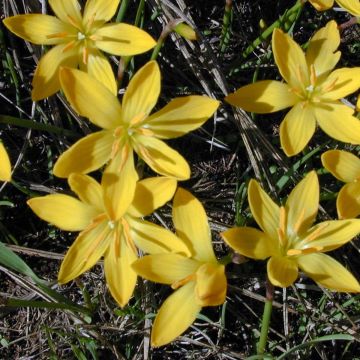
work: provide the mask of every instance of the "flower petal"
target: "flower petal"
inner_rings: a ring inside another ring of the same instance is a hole
[[[317,31],[314,35],[310,40],[309,45],[306,52],[306,59],[309,69],[311,65],[314,65],[315,72],[317,77],[320,81],[325,78],[328,74],[335,66],[338,62],[341,55],[340,51],[335,52],[340,44],[340,34],[337,25],[335,21],[329,21],[326,26]]]
[[[299,97],[289,90],[292,90],[288,85],[278,81],[268,80],[264,80],[247,85],[240,88],[235,92],[225,97],[225,100],[232,105],[240,107],[246,111],[258,113],[269,113],[278,111],[295,105],[299,101]]]
[[[321,11],[327,10],[333,6],[334,0],[309,0],[310,3],[314,6],[316,10]]]
[[[32,84],[33,88],[32,93],[32,98],[34,102],[45,98],[57,92],[60,88],[59,72],[60,66],[64,66],[75,67],[78,62],[78,52],[77,47],[74,47],[65,51],[66,44],[60,44],[51,49],[40,59],[33,78]]]
[[[115,14],[119,4],[121,0],[88,0],[85,5],[83,22],[86,24],[90,21],[102,21],[106,22],[110,20]]]
[[[110,90],[111,93],[115,96],[117,96],[117,85],[112,68],[109,62],[106,57],[101,54],[100,52],[93,48],[89,53],[87,64],[87,71],[90,76],[96,79]]]
[[[94,266],[105,252],[109,245],[112,239],[112,235],[111,230],[106,221],[104,221],[80,233],[74,243],[67,252],[61,264],[58,276],[58,280],[60,284],[64,284],[74,279]]]
[[[147,51],[154,47],[156,43],[152,37],[146,32],[134,26],[122,23],[118,23],[116,24],[110,24],[102,26],[94,33],[94,37],[98,37],[102,39],[95,41],[95,46],[100,49],[110,54],[122,56],[130,56],[139,54]]]
[[[151,345],[154,347],[162,346],[169,343],[174,340],[186,330],[195,320],[197,315],[201,311],[201,306],[196,303],[194,290],[195,282],[189,282],[176,291],[166,299],[160,308],[153,325],[151,336]]]
[[[80,28],[82,24],[81,7],[77,0],[49,0],[49,3],[53,11],[57,17],[65,23],[77,25],[76,27]]]
[[[325,82],[321,86],[323,94],[321,95],[321,99],[329,101],[339,99],[351,94],[356,91],[360,88],[360,66],[355,68],[342,68],[334,70],[327,78]]]
[[[187,180],[190,176],[190,169],[188,164],[184,158],[176,151],[160,140],[154,137],[144,136],[139,134],[133,136],[133,143],[134,149],[138,154],[147,164],[152,170],[162,175],[176,178],[179,180]]]
[[[305,272],[307,276],[311,278],[316,282],[329,289],[340,292],[360,292],[360,287],[359,283],[347,269],[333,258],[327,255],[319,253],[309,254],[310,255],[299,256],[297,260],[300,269]]]
[[[59,177],[66,178],[73,172],[82,173],[88,173],[98,169],[104,165],[110,157],[113,141],[113,134],[109,131],[100,131],[89,135],[81,139],[70,147],[70,148],[60,155],[54,166],[53,171],[54,175]]]
[[[336,205],[337,203],[337,211],[339,219],[348,219],[358,217],[360,214],[360,182],[353,182],[355,183],[350,183],[343,186],[338,195]]]
[[[249,183],[248,190],[248,199],[252,215],[253,215],[257,223],[260,227],[268,236],[274,243],[274,248],[277,248],[280,244],[275,240],[278,239],[278,232],[280,217],[280,210],[279,206],[275,203],[273,201],[260,186],[257,181],[252,179]]]
[[[279,257],[271,257],[267,264],[267,272],[270,282],[275,286],[284,287],[288,287],[294,283],[298,276],[298,267],[296,261],[289,259],[286,257],[277,256]]]
[[[282,148],[287,156],[294,156],[303,150],[310,140],[314,133],[316,128],[316,124],[314,110],[313,106],[309,104],[304,106],[303,103],[299,103],[293,107],[286,115],[280,126],[280,139]]]
[[[196,301],[202,306],[215,306],[223,304],[226,298],[227,282],[225,274],[225,266],[221,264],[205,263],[200,266],[196,273],[196,285],[195,289],[196,297]]]
[[[99,183],[95,180],[89,176],[78,173],[71,173],[68,179],[68,182],[72,191],[74,191],[79,198],[83,203],[87,204],[96,208],[101,212],[105,211],[104,210],[102,189]]]
[[[268,235],[261,231],[257,229],[249,227],[236,227],[225,231],[221,233],[222,237],[227,244],[238,253],[253,259],[257,259],[262,260],[268,257],[276,255],[278,252],[278,240],[271,239]]]
[[[360,219],[348,219],[346,220],[335,220],[319,223],[308,230],[307,234],[303,236],[303,240],[296,245],[296,249],[317,248],[319,252],[326,252],[331,251],[343,245],[351,240],[360,233]]]
[[[140,116],[139,121],[143,120],[152,110],[158,100],[161,86],[160,71],[159,67],[156,61],[150,61],[144,65],[141,69],[139,69],[130,81],[123,98],[123,115],[124,121],[128,123]]]
[[[150,130],[154,132],[155,136],[161,138],[165,139],[178,137],[200,127],[204,122],[210,118],[219,106],[219,101],[210,98],[205,96],[185,96],[187,97],[175,98],[163,108],[146,119],[145,123]]]
[[[129,224],[131,237],[137,247],[146,253],[151,254],[168,253],[170,252],[179,253],[185,256],[191,256],[191,252],[183,241],[170,231],[160,226],[144,220],[131,218],[127,216],[126,219]]]
[[[315,171],[312,171],[307,174],[303,180],[299,182],[291,192],[287,200],[285,207],[287,214],[287,232],[289,237],[302,234],[305,231],[314,223],[317,215],[319,204],[319,183],[317,175]]]
[[[358,180],[360,177],[360,159],[355,155],[349,152],[341,150],[329,150],[322,154],[321,159],[323,166],[335,177],[341,181],[348,183]]]
[[[62,230],[71,231],[80,231],[86,228],[99,213],[96,208],[83,203],[77,199],[63,194],[53,194],[45,196],[33,198],[26,202],[37,216],[46,221],[53,224]]]
[[[346,10],[351,14],[358,17],[360,16],[360,2],[356,0],[336,0],[336,1],[340,6]]]
[[[309,74],[305,56],[301,48],[289,35],[284,33],[281,29],[276,28],[273,32],[272,41],[272,46],[274,54],[274,58],[277,65],[282,76],[291,87],[300,90],[306,88],[309,84]]]
[[[60,72],[60,78],[61,84],[67,99],[75,110],[81,115],[87,117],[94,124],[104,129],[114,129],[121,124],[121,108],[120,103],[115,95],[106,87],[97,80],[93,78],[88,74],[79,70],[67,68],[62,68]]]
[[[137,257],[133,250],[128,247],[124,239],[117,241],[113,240],[106,252],[104,262],[105,277],[111,294],[120,306],[123,307],[128,303],[133,293],[137,279],[137,275],[130,265],[137,260]],[[118,245],[121,249],[117,249]]]
[[[2,142],[0,140],[0,181],[11,181],[11,165],[9,157],[7,152]]]
[[[50,35],[62,34],[75,35],[77,30],[53,16],[38,14],[27,14],[25,15],[18,15],[6,18],[3,21],[4,25],[12,32],[23,39],[39,45],[52,45],[69,42],[69,38],[63,37],[53,37]]]
[[[164,254],[157,254],[144,256],[132,264],[132,268],[136,271],[136,273],[144,278],[155,282],[169,285],[184,279],[195,273],[201,264],[201,263],[178,254],[162,253]]]
[[[321,107],[320,105],[315,107],[315,116],[318,123],[322,130],[329,136],[335,139],[343,142],[347,142],[353,144],[360,144],[360,120],[353,116],[352,115],[354,110],[347,106],[340,103],[327,103]]]
[[[128,209],[127,213],[135,217],[143,217],[149,215],[158,208],[162,206],[173,197],[177,186],[177,182],[175,178],[159,177],[153,177],[142,180],[137,183],[134,197],[132,203]]]
[[[135,168],[134,161],[133,152],[124,146],[115,157],[110,162],[106,168],[102,177],[101,184],[103,191],[104,206],[110,219],[114,221],[119,220],[124,213],[126,212],[134,197],[137,179],[139,178]]]
[[[205,262],[216,262],[216,258],[212,247],[211,234],[210,229],[205,211],[201,203],[191,193],[179,187],[174,198],[172,215],[177,235],[184,241],[189,248],[195,259]]]

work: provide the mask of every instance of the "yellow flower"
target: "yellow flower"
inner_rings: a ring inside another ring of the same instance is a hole
[[[337,3],[348,12],[355,16],[360,16],[360,1],[358,0],[336,0]],[[327,10],[328,9],[332,7],[334,3],[334,0],[309,0],[310,3],[319,11]]]
[[[353,114],[353,110],[338,100],[357,90],[360,85],[360,67],[354,68],[343,68],[332,71],[340,57],[340,51],[335,52],[340,42],[340,36],[335,21],[330,21],[325,27],[316,32],[311,39],[305,55],[299,45],[279,29],[273,30],[272,45],[275,61],[283,78],[287,83],[272,80],[262,81],[242,87],[234,93],[227,96],[226,101],[247,111],[261,113],[275,112],[289,107],[293,107],[286,115],[280,126],[280,139],[282,147],[287,156],[293,156],[303,150],[315,132],[316,124],[328,135],[337,140],[354,144],[360,144],[360,121]]]
[[[106,280],[112,295],[121,307],[125,306],[131,297],[137,278],[136,274],[131,268],[131,263],[137,259],[137,245],[145,250],[157,253],[166,252],[170,250],[187,253],[187,248],[169,231],[159,226],[143,220],[140,218],[149,214],[169,200],[174,194],[176,187],[176,180],[164,177],[148,178],[137,183],[135,191],[131,196],[132,202],[124,211],[115,218],[108,213],[104,205],[103,192],[103,187],[89,176],[81,174],[72,174],[68,179],[70,187],[78,196],[80,200],[70,196],[61,194],[53,194],[28,200],[28,204],[35,213],[42,219],[53,224],[63,230],[70,231],[82,231],[68,251],[61,265],[58,277],[59,283],[64,284],[77,277],[92,267],[103,255]],[[121,198],[115,196],[112,200],[115,204],[123,202]]]
[[[339,218],[347,219],[357,217],[360,213],[360,159],[356,156],[348,152],[340,150],[331,150],[324,153],[321,158],[323,166],[334,176],[341,181],[346,183],[339,192],[337,199],[337,210]]]
[[[315,171],[311,171],[293,190],[289,196],[285,205],[280,207],[275,204],[255,180],[250,180],[248,194],[249,203],[252,214],[262,231],[249,227],[232,228],[222,233],[224,240],[234,249],[241,254],[254,259],[265,259],[270,257],[267,266],[268,277],[273,285],[284,287],[290,286],[297,279],[299,267],[308,276],[321,285],[330,289],[343,292],[360,292],[360,285],[350,272],[334,259],[323,253],[336,249],[349,241],[360,232],[360,219],[326,221],[312,226],[317,215],[319,199],[319,185],[317,176]]]
[[[60,66],[78,67],[96,78],[109,88],[114,95],[117,93],[117,85],[112,73],[112,69],[109,62],[100,50],[114,55],[127,56],[142,53],[154,47],[156,43],[146,32],[134,26],[120,23],[106,23],[114,16],[120,0],[88,0],[82,14],[77,0],[49,0],[49,4],[57,17],[40,14],[30,14],[13,16],[5,19],[4,24],[11,31],[20,37],[35,44],[56,45],[41,58],[34,75],[32,96],[33,100],[40,100],[57,92],[60,88],[58,74]]]
[[[11,181],[11,165],[9,157],[5,148],[2,142],[0,140],[0,181]]]
[[[168,297],[159,310],[154,322],[151,337],[152,346],[162,346],[172,341],[186,330],[192,324],[202,307],[221,305],[225,300],[227,283],[223,265],[218,262],[214,254],[212,247],[210,230],[205,212],[200,202],[188,192],[179,188],[175,194],[173,206],[173,219],[177,235],[188,248],[191,255],[187,256],[180,254],[170,253],[156,254],[150,251],[151,255],[146,256],[133,263],[132,267],[141,276],[152,281],[171,285],[172,289],[177,290]]]

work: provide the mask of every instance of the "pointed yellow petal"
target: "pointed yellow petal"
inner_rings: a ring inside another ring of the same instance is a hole
[[[114,221],[119,220],[124,213],[126,212],[134,197],[137,179],[139,178],[134,165],[133,152],[125,147],[123,147],[109,164],[105,170],[102,178],[101,185],[103,189],[103,193],[104,205],[107,211],[109,218]]]
[[[139,54],[147,51],[154,47],[156,43],[152,37],[146,32],[134,26],[121,23],[116,24],[109,24],[99,28],[94,35],[95,36],[103,39],[95,41],[95,46],[100,49],[110,54],[122,56],[130,56]]]
[[[98,50],[92,49],[89,53],[87,64],[87,71],[90,76],[96,79],[110,90],[111,93],[115,96],[117,96],[117,85],[112,68],[109,62],[106,57],[102,55]]]
[[[46,221],[53,224],[62,230],[71,231],[79,231],[85,229],[99,213],[96,208],[83,203],[77,199],[73,198],[73,197],[61,194],[52,194],[47,196],[32,198],[26,202],[37,216]]]
[[[132,268],[136,271],[136,273],[144,278],[158,283],[171,284],[184,279],[195,273],[201,264],[201,263],[178,254],[168,254],[165,253],[161,254],[148,255],[143,257],[132,264]]]
[[[57,92],[60,88],[59,72],[60,66],[66,66],[73,67],[77,65],[78,61],[78,53],[76,47],[64,51],[67,44],[60,44],[49,50],[41,59],[36,69],[32,83],[33,88],[32,93],[32,98],[34,102],[45,98]]]
[[[360,144],[360,120],[353,116],[352,115],[354,110],[347,106],[340,103],[327,103],[322,106],[315,107],[315,113],[316,119],[319,125],[324,132],[329,136],[335,139],[343,142],[347,142],[353,144]]]
[[[307,276],[308,276],[321,285],[331,290],[342,292],[360,292],[360,287],[359,283],[349,271],[342,265],[334,259],[327,255],[319,253],[309,254],[310,255],[299,256],[297,260],[300,269],[305,272]]]
[[[267,272],[270,282],[275,286],[284,287],[288,287],[294,283],[298,276],[298,267],[296,261],[289,259],[285,257],[277,256],[279,257],[271,257],[267,264]]]
[[[106,221],[103,221],[95,226],[85,230],[78,236],[74,243],[69,249],[65,256],[63,261],[62,261],[58,276],[58,280],[60,284],[64,284],[74,279],[95,265],[98,260],[102,257],[109,245],[112,239],[112,235],[111,230]]]
[[[2,142],[0,140],[0,181],[11,181],[11,165],[9,157],[7,152]]]
[[[13,33],[22,38],[35,44],[49,45],[53,45],[71,41],[69,38],[63,37],[53,37],[50,35],[62,34],[75,35],[76,31],[73,27],[61,21],[53,16],[38,14],[28,14],[24,15],[18,15],[7,18],[3,20],[4,25]]]
[[[306,248],[311,247],[319,248],[321,252],[331,251],[343,245],[351,240],[360,233],[360,219],[351,219],[346,220],[338,220],[326,221],[318,224],[309,229],[307,233],[308,238],[304,233],[303,240],[297,244],[297,248],[302,249]],[[315,240],[313,234],[315,234]]]
[[[228,95],[224,100],[232,105],[240,107],[246,111],[258,113],[269,113],[278,111],[294,105],[300,100],[291,90],[288,85],[278,81],[266,80],[250,84],[240,88],[234,93]]]
[[[279,214],[280,210],[278,205],[274,203],[272,199],[268,196],[258,183],[258,182],[252,179],[249,184],[248,189],[248,199],[251,211],[256,221],[260,227],[268,236],[268,237],[274,241],[274,248],[278,247],[278,243],[276,241],[278,238],[279,218]]]
[[[273,256],[277,254],[278,240],[272,239],[265,233],[257,229],[249,227],[236,227],[228,230],[220,234],[226,243],[237,252],[250,258],[262,260],[268,257]]]
[[[86,24],[90,21],[102,21],[106,22],[110,20],[114,16],[119,4],[120,0],[87,0],[84,11],[84,24]]]
[[[138,182],[136,186],[135,195],[132,203],[128,209],[127,213],[135,217],[143,217],[151,214],[153,211],[162,206],[173,197],[177,186],[177,182],[175,178],[159,177],[151,177]]]
[[[321,11],[327,10],[333,6],[334,0],[309,0],[310,3],[314,6],[316,10]]]
[[[283,78],[284,78],[291,87],[300,90],[307,87],[309,84],[309,74],[305,56],[300,46],[288,35],[284,33],[279,29],[275,29],[272,38],[272,45],[275,61]]]
[[[220,264],[206,263],[199,267],[196,273],[196,285],[195,289],[196,297],[196,301],[202,306],[215,306],[223,304],[226,298],[227,282],[225,274],[225,266]]]
[[[60,156],[54,166],[53,172],[55,176],[66,178],[73,172],[82,173],[87,173],[98,169],[105,164],[110,157],[113,141],[113,134],[109,131],[100,131],[89,135],[81,139],[73,145]]]
[[[173,220],[177,235],[184,241],[191,251],[195,259],[205,262],[216,262],[216,258],[212,247],[211,234],[206,213],[201,203],[190,193],[182,188],[178,188],[173,201]]]
[[[311,65],[314,65],[316,75],[320,80],[324,78],[335,66],[338,62],[341,55],[340,51],[335,52],[340,44],[340,35],[335,21],[329,21],[326,26],[317,31],[311,39],[308,47],[306,53],[306,59],[309,69]]]
[[[360,16],[360,2],[357,0],[336,0],[336,1],[340,6],[346,10],[351,14],[358,17]]]
[[[81,11],[80,13],[81,8],[77,0],[49,0],[49,3],[52,9],[58,18],[64,22],[70,24],[75,24],[79,27],[81,27],[82,21]]]
[[[160,92],[160,70],[156,61],[150,61],[137,71],[133,78],[131,79],[123,99],[123,115],[124,121],[129,123],[136,117],[145,117],[150,114],[158,99]]]
[[[350,183],[343,186],[338,195],[336,205],[337,203],[337,211],[339,219],[348,219],[358,217],[360,214],[360,182],[353,182],[355,183]]]
[[[191,256],[191,252],[183,241],[170,231],[158,225],[139,219],[135,219],[127,216],[126,219],[129,224],[131,237],[138,248],[146,253],[151,254],[168,253],[170,252],[179,253],[185,256]]]
[[[162,175],[176,178],[179,180],[187,180],[190,176],[190,169],[188,164],[184,158],[176,151],[170,147],[164,142],[154,137],[140,135],[140,134],[133,135],[134,145],[133,143],[134,149],[138,154],[147,164],[154,171]]]
[[[301,103],[296,104],[286,115],[280,126],[280,139],[282,148],[287,156],[294,156],[304,149],[304,148],[308,143],[315,132],[316,124],[313,106],[309,104],[305,106]]]
[[[329,150],[322,154],[321,159],[323,166],[334,176],[341,181],[348,183],[360,179],[360,159],[355,155],[349,152],[341,150]]]
[[[123,239],[117,241],[113,240],[108,249],[105,255],[104,263],[105,277],[111,294],[120,306],[123,307],[128,303],[133,293],[136,283],[137,275],[130,265],[137,260],[136,254],[126,244],[125,240]],[[115,248],[120,245],[120,249]]]
[[[116,96],[106,87],[97,80],[93,78],[88,74],[78,70],[67,68],[62,68],[60,72],[60,77],[61,85],[68,100],[72,106],[79,114],[88,118],[91,122],[100,127],[106,129],[113,129],[120,125],[121,119],[121,106]]]
[[[196,303],[194,290],[195,282],[190,282],[174,292],[172,295],[170,295],[162,305],[155,319],[151,335],[151,345],[154,347],[162,346],[169,343],[174,340],[186,330],[195,320],[197,315],[201,311],[201,306]]]
[[[289,235],[300,235],[310,227],[314,222],[317,215],[319,203],[319,184],[317,175],[315,171],[312,171],[307,174],[305,178],[297,184],[288,197],[285,207],[287,214],[287,227]]]
[[[96,208],[101,212],[105,211],[104,210],[102,189],[99,183],[95,180],[89,176],[77,173],[72,173],[69,177],[68,181],[70,186],[71,190],[74,191],[79,198],[83,203],[87,204]]]
[[[206,120],[210,118],[219,106],[219,101],[210,98],[205,96],[186,96],[188,97],[175,98],[163,108],[146,119],[145,123],[150,130],[152,130],[157,137],[166,139],[178,137],[200,127]]]
[[[321,99],[328,100],[326,101],[336,100],[351,94],[356,91],[360,88],[360,66],[355,68],[341,68],[334,71],[327,77],[326,81],[322,84],[322,88],[325,89],[325,93],[321,95]]]

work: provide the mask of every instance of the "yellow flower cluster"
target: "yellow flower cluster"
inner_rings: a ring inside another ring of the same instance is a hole
[[[28,204],[39,217],[63,230],[80,232],[62,262],[58,277],[59,283],[65,284],[91,268],[103,256],[106,281],[112,295],[120,306],[126,306],[133,293],[138,275],[152,281],[170,285],[175,292],[163,303],[154,322],[152,333],[152,346],[160,346],[170,342],[186,330],[195,319],[202,307],[220,305],[225,301],[227,285],[224,266],[217,260],[212,247],[210,229],[204,209],[199,201],[183,188],[176,189],[178,180],[190,179],[190,168],[185,159],[163,141],[181,136],[202,126],[217,110],[220,101],[205,96],[195,95],[175,98],[160,110],[152,112],[158,101],[161,89],[161,73],[156,61],[149,61],[132,76],[120,103],[116,80],[111,65],[103,52],[115,55],[128,56],[146,52],[157,44],[148,33],[134,26],[118,23],[109,23],[119,4],[119,0],[88,0],[82,13],[77,0],[48,0],[55,16],[36,14],[18,15],[4,20],[5,26],[20,37],[36,44],[55,45],[41,59],[34,74],[32,100],[40,100],[62,90],[73,109],[100,129],[79,140],[61,155],[56,162],[53,171],[56,176],[68,179],[69,186],[78,198],[61,194],[55,194],[29,199]],[[319,203],[319,185],[316,173],[312,171],[294,188],[284,206],[277,206],[254,179],[249,182],[248,195],[251,212],[261,230],[249,227],[234,228],[222,233],[224,240],[239,253],[254,259],[270,258],[267,264],[268,276],[273,285],[286,287],[295,282],[300,269],[319,284],[337,291],[360,292],[360,284],[342,265],[324,253],[339,247],[349,241],[360,232],[360,220],[354,219],[360,212],[360,160],[353,155],[342,151],[332,150],[322,155],[323,165],[337,178],[347,183],[340,192],[337,202],[340,220],[327,221],[314,225]],[[280,125],[280,142],[286,155],[292,156],[301,152],[311,139],[317,124],[331,137],[343,142],[360,145],[360,121],[353,115],[354,111],[339,100],[360,88],[360,68],[344,68],[333,70],[340,58],[340,52],[336,51],[341,38],[336,23],[332,20],[312,37],[305,53],[291,37],[279,29],[273,31],[272,47],[276,63],[285,82],[267,80],[242,87],[225,98],[226,102],[252,112],[269,113],[292,107]],[[143,218],[173,198],[173,218],[176,234]],[[140,180],[136,170],[134,153],[160,176]],[[0,142],[1,180],[9,180],[11,171],[8,155]],[[348,0],[337,0],[339,4],[353,14],[359,15],[358,5]],[[330,8],[334,1],[313,1],[316,9]],[[86,174],[104,167],[100,183]],[[147,254],[138,260],[138,248]]]

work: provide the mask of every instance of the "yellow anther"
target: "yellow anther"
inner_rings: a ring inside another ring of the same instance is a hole
[[[120,140],[115,141],[112,145],[112,148],[110,156],[111,161],[113,159],[114,159],[120,148]]]
[[[312,241],[319,237],[322,232],[329,224],[327,223],[323,223],[304,240],[305,243],[311,242]]]
[[[129,126],[133,126],[138,124],[142,122],[146,117],[146,114],[144,113],[140,113],[138,114],[132,118],[129,124]]]
[[[302,210],[299,217],[296,222],[293,229],[295,233],[298,233],[301,226],[304,220],[305,214],[305,209],[302,209]]]
[[[81,30],[79,24],[77,22],[71,15],[67,14],[68,21],[69,21],[71,25],[72,25],[79,30]]]
[[[284,207],[282,206],[280,207],[279,218],[279,223],[278,234],[280,241],[283,246],[285,246],[286,242],[286,211]]]
[[[64,38],[68,36],[68,33],[66,32],[61,32],[52,34],[46,36],[47,39],[58,38]]]
[[[88,50],[86,46],[85,46],[82,51],[82,60],[85,65],[87,64],[88,56]]]
[[[75,46],[76,42],[77,41],[73,40],[67,44],[62,51],[63,53],[71,49]]]
[[[311,247],[303,249],[290,249],[287,251],[287,255],[290,256],[302,255],[306,255],[314,253],[319,252],[324,248],[320,246],[314,246],[316,247]]]
[[[175,290],[189,282],[195,280],[196,274],[191,274],[189,275],[183,279],[180,280],[173,283],[171,286],[172,289]]]
[[[325,83],[326,84],[322,87],[321,91],[323,94],[328,92],[334,89],[335,86],[337,81],[338,81],[338,78],[335,78],[333,81],[327,84]]]
[[[90,17],[87,24],[87,29],[90,29],[92,26],[94,22],[96,16],[96,12],[94,12],[92,16],[91,15],[91,19]]]
[[[154,132],[151,130],[146,128],[140,127],[139,129],[138,127],[135,131],[140,134],[146,136],[154,136]]]
[[[314,65],[315,64],[311,64],[310,69],[310,82],[313,87],[315,87],[316,86],[316,82],[317,78],[316,71]]]
[[[130,227],[127,221],[123,218],[121,218],[121,223],[123,227],[123,232],[126,242],[127,246],[135,253],[133,254],[137,254],[137,250],[133,240],[131,236],[130,229]]]

